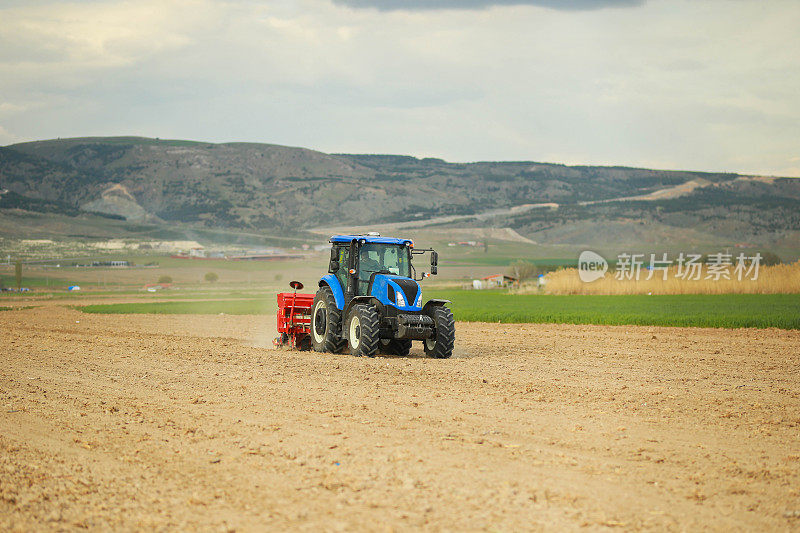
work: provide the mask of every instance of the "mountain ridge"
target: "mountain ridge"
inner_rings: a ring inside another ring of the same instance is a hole
[[[564,226],[581,221],[611,222],[641,217],[678,229],[689,220],[705,223],[710,234],[729,239],[745,224],[766,220],[753,235],[768,240],[778,238],[777,232],[800,230],[800,223],[791,213],[796,208],[800,213],[800,180],[724,173],[650,169],[622,166],[569,165],[528,161],[452,163],[442,159],[390,154],[331,154],[300,147],[244,142],[223,143],[124,136],[120,137],[90,137],[33,141],[0,147],[0,188],[16,193],[16,204],[53,209],[60,205],[83,212],[98,212],[132,221],[254,231],[291,231],[328,226],[367,225],[453,217],[453,223],[510,227],[527,238],[539,240],[544,232],[567,236]],[[532,204],[551,205],[548,209],[513,211],[517,207]],[[725,224],[707,224],[711,216],[723,219]],[[658,197],[664,191],[674,191],[671,197]]]

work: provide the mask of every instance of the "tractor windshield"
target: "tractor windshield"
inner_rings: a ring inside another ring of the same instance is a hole
[[[405,246],[394,244],[366,243],[361,246],[359,260],[359,278],[368,281],[371,274],[375,272],[382,272],[407,277],[411,277],[410,257],[409,248]]]

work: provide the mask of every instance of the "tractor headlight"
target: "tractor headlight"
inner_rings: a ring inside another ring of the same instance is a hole
[[[402,291],[396,291],[396,302],[397,306],[401,307],[405,307],[407,305],[406,304]]]
[[[422,295],[422,293],[421,286],[418,291],[418,295],[416,300],[415,307],[421,307]]]

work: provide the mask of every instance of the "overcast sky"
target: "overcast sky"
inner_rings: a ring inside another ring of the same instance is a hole
[[[0,0],[0,145],[35,139],[97,135],[134,135],[214,141],[253,141],[308,147],[328,152],[393,153],[440,157],[451,161],[530,160],[579,164],[610,164],[800,176],[800,3],[796,0],[293,0],[257,1],[165,0],[49,2],[42,0]]]

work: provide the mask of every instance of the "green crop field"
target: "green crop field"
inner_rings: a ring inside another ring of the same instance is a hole
[[[800,295],[792,294],[765,295],[757,294],[703,295],[563,295],[514,295],[499,291],[426,291],[426,297],[449,299],[457,320],[516,323],[554,323],[628,325],[645,325],[734,328],[745,327],[776,327],[786,329],[800,329]]]
[[[774,327],[786,329],[800,329],[800,295],[678,295],[658,296],[636,295],[591,296],[515,295],[500,291],[426,290],[426,298],[448,298],[457,320],[514,323],[555,323],[621,325],[643,325],[732,328],[747,327]],[[274,295],[267,294],[257,298],[132,303],[91,305],[80,307],[82,311],[92,313],[215,314],[272,314],[276,307]]]

